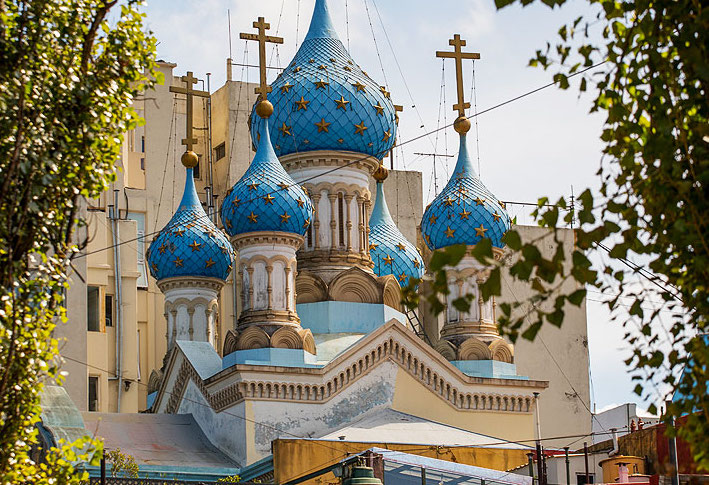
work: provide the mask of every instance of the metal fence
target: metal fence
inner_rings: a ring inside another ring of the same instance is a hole
[[[88,485],[224,485],[225,482],[203,481],[192,481],[173,479],[138,478],[112,477],[107,477],[103,479],[99,477],[91,477],[89,480]],[[240,485],[249,485],[253,482],[240,482]]]

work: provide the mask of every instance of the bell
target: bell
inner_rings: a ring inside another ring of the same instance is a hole
[[[343,481],[343,485],[382,485],[382,481],[374,476],[373,468],[360,465],[352,467],[350,476]]]

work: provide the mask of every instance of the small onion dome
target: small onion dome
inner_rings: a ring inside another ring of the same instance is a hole
[[[270,139],[268,125],[263,123],[263,132],[255,155],[247,171],[226,195],[221,207],[221,217],[227,233],[231,236],[245,233],[265,231],[285,232],[304,235],[312,220],[313,210],[311,201],[304,189],[290,177],[282,166],[273,149]]]
[[[169,222],[153,240],[148,249],[147,256],[151,274],[157,280],[173,277],[211,277],[225,280],[231,271],[234,254],[232,246],[224,233],[215,226],[205,212],[198,198],[194,183],[192,166],[186,169],[186,181],[183,197],[177,210]],[[183,155],[183,162],[190,159]]]
[[[370,255],[374,263],[374,272],[379,276],[394,275],[402,287],[408,285],[410,277],[421,278],[424,273],[424,264],[421,256],[414,245],[409,242],[398,229],[391,216],[384,196],[383,181],[387,175],[386,167],[380,166],[374,175],[377,182],[377,192],[375,204],[369,222],[370,230],[369,243]]]
[[[466,134],[460,134],[460,147],[457,163],[449,181],[443,190],[425,210],[421,224],[421,231],[427,245],[433,250],[457,244],[474,245],[484,238],[491,239],[493,247],[503,248],[502,236],[511,228],[511,221],[504,204],[500,201],[485,187],[473,168],[467,149]]]
[[[272,92],[267,98],[275,106],[275,115],[268,119],[273,145],[278,156],[299,152],[322,150],[349,151],[371,155],[381,160],[392,148],[396,135],[396,113],[387,89],[374,81],[353,60],[343,44],[339,39],[331,21],[326,0],[317,0],[308,33],[293,60],[272,84]],[[254,145],[258,145],[258,136],[265,121],[252,112],[250,120],[251,134]]]

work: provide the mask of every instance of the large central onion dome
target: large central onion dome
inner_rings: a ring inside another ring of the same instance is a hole
[[[231,236],[247,233],[265,231],[294,233],[303,236],[312,220],[313,210],[311,201],[301,186],[297,185],[283,168],[274,151],[270,141],[268,124],[263,123],[262,134],[255,156],[249,168],[224,199],[221,209],[221,217],[227,233]]]
[[[423,260],[416,247],[405,238],[396,225],[390,214],[384,193],[383,183],[389,173],[385,167],[381,166],[374,172],[374,177],[377,182],[377,194],[375,204],[369,222],[370,227],[369,246],[371,257],[374,263],[374,272],[379,276],[384,276],[390,274],[396,277],[401,287],[407,286],[410,277],[421,279],[424,273],[424,265]]]
[[[278,156],[299,152],[319,150],[353,151],[382,158],[390,151],[396,136],[396,114],[388,92],[373,80],[353,60],[334,30],[325,0],[317,0],[308,33],[290,65],[282,72],[272,85],[273,90],[268,99],[274,104],[275,114],[268,119],[273,145]],[[251,112],[251,133],[254,145],[258,145],[259,134],[265,121]]]
[[[231,244],[223,232],[218,229],[206,214],[198,198],[194,183],[191,159],[196,166],[196,155],[188,151],[183,157],[183,162],[187,166],[185,187],[183,197],[177,210],[167,225],[162,229],[149,246],[147,256],[152,276],[158,281],[172,277],[211,277],[226,280],[231,269],[234,258],[234,252]]]
[[[425,241],[431,250],[434,250],[457,244],[475,245],[483,238],[491,239],[493,247],[503,248],[502,236],[510,229],[511,222],[503,204],[483,184],[474,169],[468,153],[465,134],[460,134],[460,147],[457,163],[449,181],[443,190],[426,209],[421,225],[421,230]]]

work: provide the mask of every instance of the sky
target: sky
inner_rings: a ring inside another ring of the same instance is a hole
[[[551,73],[527,65],[537,49],[544,49],[547,42],[555,42],[558,28],[582,15],[592,20],[595,13],[586,1],[570,0],[564,7],[551,10],[543,5],[513,6],[497,11],[492,0],[329,0],[334,26],[355,60],[378,82],[387,86],[395,103],[403,105],[397,142],[404,142],[454,121],[455,81],[453,61],[435,58],[435,50],[451,50],[448,41],[455,32],[467,41],[467,50],[481,53],[481,59],[475,62],[475,105],[481,111],[551,82]],[[503,201],[534,202],[540,197],[567,197],[588,187],[597,188],[602,145],[599,139],[604,117],[589,113],[592,98],[573,89],[563,92],[554,86],[477,117],[469,136],[471,153],[479,154],[480,175],[487,187]],[[228,11],[231,21],[231,55],[236,63],[258,64],[257,47],[239,39],[239,32],[253,32],[252,22],[261,15],[272,25],[269,34],[284,37],[284,45],[266,50],[270,66],[287,66],[307,31],[314,0],[150,0],[147,9],[147,23],[158,39],[158,58],[177,63],[176,75],[191,70],[202,79],[210,72],[212,92],[226,80],[226,60],[230,53]],[[600,294],[590,293],[587,303],[593,405],[600,409],[627,402],[640,402],[623,362],[630,353],[623,339],[624,329],[611,321]],[[395,168],[422,171],[424,182],[424,202],[433,198],[433,160],[414,153],[457,154],[457,134],[450,128],[403,145],[396,154]],[[456,158],[439,158],[436,165],[438,185],[442,189]],[[507,208],[520,224],[533,224],[530,207],[511,205]],[[258,70],[234,66],[233,80],[257,80]],[[473,63],[466,64],[464,74],[466,100],[471,100]]]

